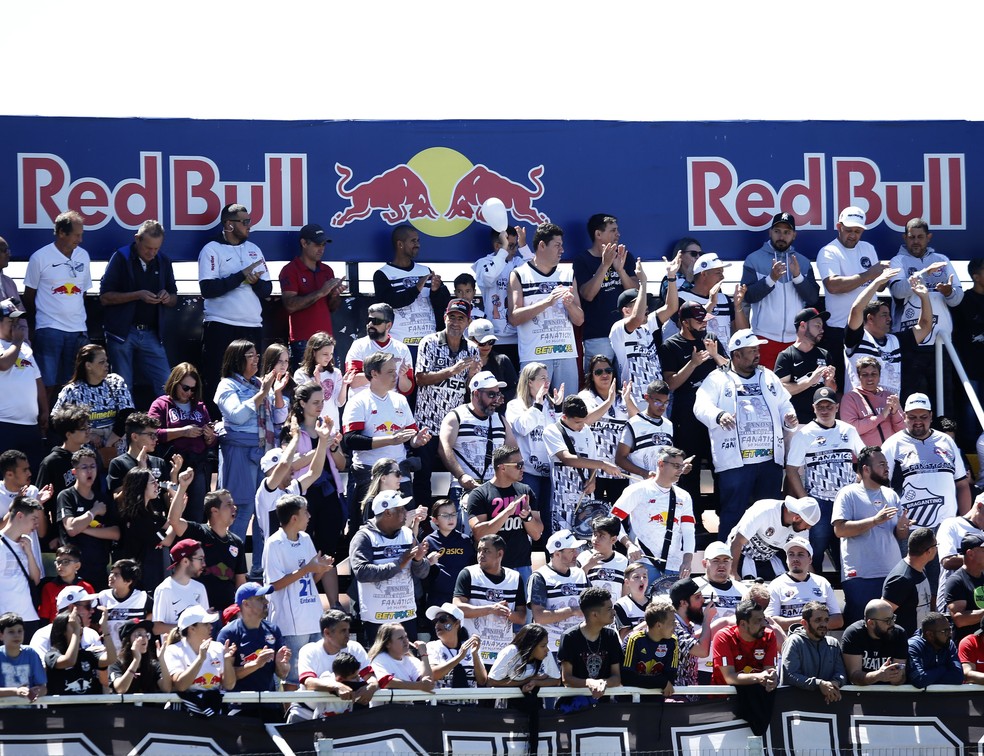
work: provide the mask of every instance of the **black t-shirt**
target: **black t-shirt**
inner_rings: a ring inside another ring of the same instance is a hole
[[[136,458],[125,452],[110,461],[107,477],[108,490],[113,493],[122,487],[123,479],[127,473],[138,465]],[[158,481],[162,484],[161,494],[158,498],[164,511],[166,511],[169,503],[162,485],[170,480],[170,464],[163,459],[152,455],[147,455],[147,467]]]
[[[714,359],[709,359],[695,368],[685,382],[674,390],[673,419],[675,427],[684,419],[693,419],[693,405],[699,385],[718,367]],[[679,372],[691,358],[695,347],[698,351],[705,351],[705,346],[702,340],[691,340],[684,338],[680,332],[665,340],[659,349],[661,363],[664,374]],[[727,358],[727,352],[723,344],[718,341],[718,354]],[[710,339],[718,340],[713,334],[707,334]]]
[[[951,603],[961,601],[966,602],[966,611],[984,608],[984,574],[977,578],[973,577],[966,569],[960,568],[945,581],[945,601],[947,605]],[[977,622],[963,627],[955,627],[953,641],[957,643],[964,638],[972,634],[981,626]]]
[[[617,311],[618,298],[624,290],[619,273],[615,270],[614,266],[610,266],[606,272],[600,288],[593,300],[581,299],[581,306],[585,316],[581,334],[584,340],[595,338],[608,337],[612,325],[622,317]],[[575,256],[572,265],[576,286],[582,286],[594,277],[601,263],[601,257],[595,257],[590,250],[584,250]],[[623,270],[629,275],[634,275],[636,259],[633,254],[627,252]]]
[[[582,632],[581,625],[569,630],[561,637],[557,660],[562,663],[567,660],[572,666],[573,676],[583,679],[607,679],[611,674],[611,665],[621,666],[623,657],[619,636],[611,627],[603,627],[597,640],[589,642]]]
[[[95,518],[87,528],[74,536],[69,535],[63,523],[66,517],[77,517],[90,510],[100,499],[94,493],[91,499],[84,499],[74,486],[60,492],[57,497],[56,517],[59,535],[62,543],[75,545],[80,549],[81,557],[80,577],[92,583],[92,577],[100,578],[93,585],[105,586],[110,554],[114,540],[98,538],[85,533],[91,527],[111,527],[119,524],[116,504],[111,498],[107,497],[105,514]]]
[[[34,483],[40,489],[50,484],[55,495],[73,485],[75,481],[75,477],[73,473],[72,453],[60,446],[55,448],[42,460]]]
[[[141,660],[141,664],[138,671],[133,677],[127,693],[156,693],[160,692],[159,682],[161,678],[161,671],[158,661],[145,655]],[[123,676],[129,667],[129,662],[124,666],[122,660],[118,659],[115,663],[110,666],[108,672],[109,680],[111,684]]]
[[[827,351],[819,347],[815,347],[807,352],[803,352],[794,346],[789,346],[777,356],[774,373],[781,379],[790,376],[797,381],[813,372],[817,367],[829,365]],[[825,385],[823,379],[819,378],[816,383],[799,393],[791,397],[791,402],[795,410],[800,423],[807,423],[814,419],[813,405],[812,401],[815,390]]]
[[[520,482],[505,488],[496,487],[490,480],[475,489],[468,495],[468,505],[469,517],[482,515],[486,516],[486,520],[492,520],[506,507],[511,506],[516,499],[526,493],[531,511],[540,512],[539,505],[530,487]],[[508,518],[498,533],[506,542],[506,548],[501,565],[515,569],[519,566],[531,566],[531,542],[520,517],[514,514]]]
[[[76,662],[72,667],[61,669],[56,668],[56,663],[63,653],[53,647],[47,653],[44,658],[47,676],[47,689],[49,695],[71,695],[102,694],[102,689],[98,676],[98,656],[86,649],[79,649]]]
[[[972,288],[964,292],[964,297],[958,306],[951,311],[954,319],[954,343],[959,352],[969,379],[979,381],[984,379],[984,295],[976,293]]]
[[[895,612],[897,623],[909,636],[920,632],[920,624],[917,613],[920,584],[929,581],[925,573],[914,569],[902,559],[890,572],[886,577],[883,586],[882,594],[883,598],[898,606]],[[927,587],[922,588],[927,591]]]
[[[841,641],[842,654],[862,656],[862,669],[866,672],[875,671],[882,667],[886,660],[903,659],[908,659],[908,650],[906,634],[900,627],[892,627],[887,638],[871,638],[867,631],[865,622],[862,618],[844,630]]]
[[[247,573],[244,543],[238,536],[230,532],[225,537],[221,537],[213,531],[208,524],[189,522],[185,531],[181,538],[190,538],[200,542],[204,550],[205,564],[202,574],[196,579],[205,586],[210,606],[220,611],[235,603],[235,575]]]

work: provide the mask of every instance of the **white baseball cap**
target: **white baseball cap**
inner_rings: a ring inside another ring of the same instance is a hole
[[[481,371],[472,378],[469,384],[469,390],[480,390],[498,388],[503,388],[507,385],[504,381],[500,381],[489,371]]]
[[[91,601],[97,599],[97,595],[88,593],[85,589],[77,585],[63,588],[57,595],[56,600],[56,607],[58,611],[65,609],[77,603],[85,601]]]
[[[808,539],[799,537],[790,538],[783,546],[783,548],[787,553],[791,547],[797,546],[806,550],[811,557],[814,554],[812,546]]]
[[[923,409],[932,412],[932,405],[928,396],[923,393],[913,393],[907,397],[904,407],[904,412],[908,412],[917,409]]]
[[[818,522],[821,516],[821,511],[818,503],[816,499],[812,497],[806,497],[798,498],[790,496],[786,496],[784,502],[787,509],[794,514],[799,515],[803,521],[812,527]]]
[[[400,491],[388,490],[380,493],[375,496],[372,502],[372,511],[374,516],[377,516],[388,510],[401,507],[404,508],[413,500],[412,497],[403,497]]]
[[[866,229],[866,213],[857,206],[850,206],[843,209],[839,216],[838,222],[845,226]]]
[[[710,252],[702,254],[698,257],[694,264],[693,271],[694,275],[710,270],[719,269],[730,266],[731,263],[721,261],[717,253]]]
[[[211,624],[219,620],[219,613],[210,613],[205,609],[199,605],[194,605],[185,609],[179,616],[177,623],[179,630],[183,630],[195,624],[202,623]]]
[[[261,459],[259,464],[262,472],[267,473],[279,463],[283,455],[283,450],[279,448],[275,448],[266,452]]]
[[[704,551],[703,558],[709,561],[719,557],[725,557],[732,558],[731,550],[725,542],[715,541],[708,545]]]
[[[764,345],[770,342],[756,336],[751,329],[740,329],[732,334],[728,344],[728,351],[732,352],[738,349],[749,347]]]
[[[566,529],[554,533],[549,539],[547,543],[547,551],[552,554],[559,550],[579,547],[585,545],[587,541],[578,539],[572,531]]]
[[[426,611],[426,617],[433,621],[439,613],[445,613],[452,616],[460,622],[465,618],[460,608],[449,602],[446,602],[439,606],[431,606]]]

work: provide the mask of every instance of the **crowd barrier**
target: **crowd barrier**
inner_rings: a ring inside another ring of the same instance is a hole
[[[927,692],[908,686],[844,687],[842,701],[825,706],[819,693],[780,687],[768,726],[757,736],[734,711],[745,691],[726,686],[689,686],[678,688],[672,702],[665,702],[657,692],[628,687],[615,689],[619,698],[571,713],[547,709],[531,715],[519,710],[455,705],[420,706],[411,704],[522,698],[518,690],[494,689],[378,692],[374,709],[289,725],[263,725],[259,720],[236,716],[198,717],[154,707],[129,705],[179,700],[174,694],[47,697],[39,705],[14,707],[16,699],[0,699],[0,753],[165,753],[169,755],[189,753],[294,754],[310,753],[465,754],[526,754],[530,730],[534,730],[538,754],[666,754],[696,756],[707,754],[837,754],[903,756],[922,754],[962,756],[984,743],[984,690],[978,686],[932,686]],[[289,693],[229,693],[224,700],[230,703],[275,703],[324,700],[326,694],[302,691]],[[583,695],[583,690],[544,687],[539,694],[544,699]],[[679,701],[688,695],[699,699]]]

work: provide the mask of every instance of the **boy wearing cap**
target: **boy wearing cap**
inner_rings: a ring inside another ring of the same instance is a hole
[[[770,600],[766,610],[766,616],[772,619],[782,630],[787,632],[801,622],[803,607],[812,600],[821,600],[829,611],[829,629],[837,630],[843,627],[843,618],[840,606],[830,582],[820,575],[810,573],[810,561],[813,556],[813,549],[807,538],[795,537],[785,543],[787,571],[773,580],[769,585]]]
[[[785,458],[784,431],[796,429],[798,423],[788,391],[772,370],[760,366],[760,347],[765,343],[751,329],[734,332],[728,346],[731,359],[727,366],[708,375],[697,390],[693,414],[709,431],[714,468],[718,476],[720,528],[718,536],[725,537],[739,520],[750,502],[779,496]]]
[[[332,241],[319,224],[308,224],[299,229],[299,254],[282,268],[279,277],[281,289],[281,303],[288,314],[289,326],[289,339],[292,361],[295,366],[301,363],[308,338],[319,330],[333,334],[331,313],[338,309],[344,284],[344,279],[335,277],[332,268],[322,261],[327,243]]]
[[[587,223],[587,232],[592,246],[574,256],[572,270],[574,279],[580,283],[578,290],[585,320],[583,325],[584,355],[586,360],[597,354],[602,354],[610,359],[614,357],[612,346],[608,341],[614,313],[622,311],[620,305],[616,310],[616,300],[624,290],[632,289],[638,285],[631,272],[638,270],[636,259],[625,246],[618,243],[620,238],[617,218],[609,214],[599,213],[591,216]]]
[[[888,465],[888,475],[896,492],[905,504],[910,518],[915,525],[937,529],[946,518],[969,512],[972,504],[969,478],[961,454],[954,441],[945,433],[932,429],[932,404],[925,394],[915,393],[908,396],[904,404],[905,429],[889,437],[882,446]]]
[[[154,591],[153,608],[154,632],[162,636],[168,633],[176,626],[179,615],[189,606],[199,606],[205,609],[209,609],[207,592],[203,584],[194,579],[201,575],[205,565],[204,552],[200,543],[192,539],[181,539],[170,548],[172,574],[164,579]]]
[[[639,282],[639,289],[627,289],[618,296],[617,311],[622,317],[613,324],[608,335],[621,382],[632,382],[632,396],[638,406],[645,404],[644,392],[651,381],[663,379],[659,348],[662,343],[662,325],[677,311],[678,299],[675,283],[669,287],[665,304],[647,317],[648,303],[647,285],[648,279],[641,260],[635,263],[635,272]],[[680,255],[666,265],[669,280],[675,282],[680,265]],[[585,356],[589,363],[594,354]]]
[[[426,557],[427,542],[417,542],[409,528],[405,526],[406,506],[413,499],[401,496],[399,491],[385,491],[374,497],[372,505],[373,519],[357,532],[351,541],[349,555],[352,576],[357,584],[364,639],[368,645],[375,640],[378,627],[391,621],[402,624],[411,640],[416,640],[417,631],[416,606],[413,578],[425,579],[432,567]]]
[[[836,418],[839,405],[834,391],[826,386],[813,391],[813,420],[801,426],[791,437],[786,462],[786,483],[788,491],[797,498],[808,496],[815,498],[820,506],[821,518],[808,534],[813,553],[813,572],[822,572],[824,555],[828,548],[835,571],[840,569],[840,548],[832,527],[833,503],[839,491],[856,481],[855,460],[864,447],[856,428]]]
[[[527,595],[534,622],[544,626],[548,633],[548,646],[556,659],[562,635],[568,630],[578,626],[583,616],[578,604],[578,597],[582,591],[590,586],[586,575],[576,564],[577,554],[586,541],[577,539],[570,530],[559,530],[549,537],[546,547],[550,557],[548,562],[534,572],[530,580]]]
[[[44,453],[42,439],[48,420],[49,402],[45,387],[32,347],[24,342],[28,337],[28,326],[24,311],[10,299],[0,300],[0,449],[19,449],[29,455],[29,461],[38,466]]]
[[[105,644],[101,631],[90,626],[93,613],[93,602],[99,597],[79,585],[73,585],[62,589],[58,594],[55,600],[55,606],[58,614],[74,608],[81,625],[80,645],[81,649],[91,650],[94,654],[99,655],[103,653]],[[50,637],[52,628],[50,623],[36,631],[31,638],[31,645],[43,659],[51,649]]]
[[[796,218],[789,212],[780,212],[774,216],[769,231],[769,238],[760,249],[753,252],[746,258],[743,268],[741,283],[746,286],[745,301],[749,306],[751,328],[757,335],[768,339],[768,346],[762,357],[762,365],[772,368],[779,353],[794,341],[795,335],[790,316],[809,306],[814,306],[819,302],[820,292],[810,261],[792,247],[796,234]]]
[[[809,497],[801,498],[786,496],[784,500],[764,499],[757,502],[748,509],[728,537],[732,558],[732,576],[739,581],[747,577],[771,580],[782,573],[782,563],[778,555],[787,541],[812,527],[820,518],[820,509],[815,499]]]
[[[477,348],[464,337],[470,322],[471,304],[461,299],[452,299],[447,306],[444,317],[445,328],[435,333],[431,330],[420,342],[415,365],[415,372],[418,389],[414,416],[420,428],[439,429],[446,415],[461,404],[466,394],[467,383],[480,371],[480,360]],[[431,477],[440,442],[436,436],[420,449],[421,469],[414,477],[413,486],[414,498],[421,503],[431,502]]]
[[[440,457],[451,476],[449,496],[453,503],[462,502],[462,511],[467,513],[467,506],[462,500],[463,496],[490,480],[495,475],[492,461],[494,449],[504,445],[515,446],[515,441],[510,425],[495,411],[502,399],[502,389],[507,384],[498,380],[490,371],[480,371],[469,380],[470,402],[455,407],[447,413],[440,425]]]
[[[800,423],[807,423],[814,417],[810,400],[815,390],[824,386],[836,392],[835,367],[830,361],[827,352],[818,345],[824,334],[824,325],[830,314],[811,307],[799,311],[794,318],[796,338],[794,343],[778,354],[775,363],[775,374],[780,378],[788,392]]]

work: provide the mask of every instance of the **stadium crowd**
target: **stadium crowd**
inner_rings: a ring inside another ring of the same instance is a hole
[[[796,218],[777,213],[761,248],[748,254],[733,292],[723,291],[726,263],[688,236],[675,245],[659,283],[620,241],[617,218],[600,213],[587,221],[589,245],[563,267],[565,233],[553,223],[491,234],[489,251],[449,287],[418,259],[420,234],[408,225],[392,231],[392,260],[377,271],[365,331],[344,354],[336,354],[331,319],[347,289],[322,258],[330,240],[317,224],[300,229],[298,254],[278,276],[290,329],[285,343],[262,344],[262,304],[273,292],[269,266],[251,236],[248,208],[229,204],[198,262],[204,317],[201,360],[171,365],[164,348],[165,310],[178,300],[161,224],[148,220],[111,258],[100,284],[105,340],[89,344],[83,295],[92,285],[80,214],[66,211],[55,220],[53,242],[31,255],[21,291],[4,273],[10,249],[0,238],[0,633],[0,694],[34,701],[45,695],[174,691],[192,713],[221,712],[221,691],[316,690],[328,694],[319,706],[291,705],[288,722],[371,707],[376,690],[514,686],[535,703],[537,688],[562,684],[585,692],[557,704],[568,711],[600,702],[620,684],[660,689],[700,682],[756,687],[767,701],[782,684],[810,689],[836,701],[841,685],[984,683],[984,503],[968,463],[980,427],[954,391],[954,369],[944,361],[946,407],[936,407],[935,339],[952,337],[976,391],[984,368],[984,260],[971,260],[966,292],[922,219],[909,219],[898,250],[880,255],[863,238],[866,214],[855,206],[841,211],[835,237],[811,260],[795,249]],[[279,704],[240,707],[265,721],[284,721]],[[135,407],[135,381],[153,386],[155,400]],[[434,472],[451,477],[447,496],[434,496]]]

